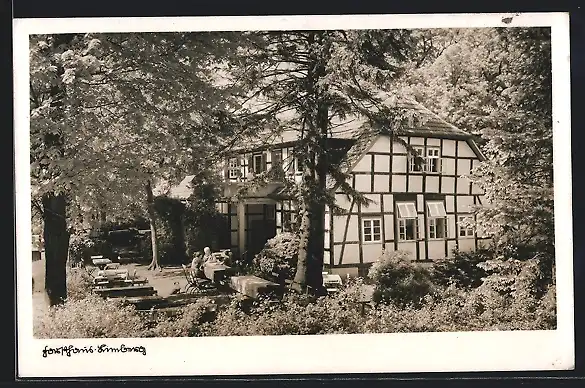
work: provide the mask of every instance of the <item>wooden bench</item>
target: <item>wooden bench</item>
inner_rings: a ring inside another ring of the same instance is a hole
[[[99,295],[105,297],[128,297],[151,296],[156,295],[157,291],[151,286],[137,286],[133,287],[113,287],[109,288],[97,289],[94,291]]]
[[[103,258],[103,256],[91,256],[92,263],[97,267],[100,269],[104,269],[107,265],[112,263],[111,259]]]

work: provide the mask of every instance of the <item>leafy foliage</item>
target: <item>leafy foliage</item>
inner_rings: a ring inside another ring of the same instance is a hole
[[[191,258],[195,252],[202,251],[207,245],[213,249],[225,249],[231,247],[231,238],[230,233],[225,216],[218,212],[215,201],[219,196],[218,190],[219,184],[210,180],[206,180],[199,184],[194,185],[193,191],[186,205],[184,216],[184,223],[186,230],[187,255]]]
[[[69,256],[70,266],[78,263],[87,263],[96,250],[96,241],[90,237],[89,232],[79,232],[71,235],[69,245]]]
[[[93,278],[87,270],[80,268],[67,268],[67,301],[78,301],[86,298],[92,293],[93,289]]]
[[[198,336],[201,331],[201,326],[209,319],[210,313],[210,307],[213,306],[213,302],[205,298],[201,298],[194,303],[184,307],[179,311],[177,315],[171,316],[165,316],[157,317],[155,322],[151,323],[149,327],[142,336],[149,337],[189,337]]]
[[[425,296],[431,294],[435,291],[435,285],[433,284],[429,270],[412,262],[410,253],[401,251],[385,251],[379,259],[373,264],[368,273],[368,277],[371,278],[375,286],[373,298],[375,302],[390,303],[405,306],[410,304],[419,305]]]
[[[163,196],[155,197],[155,208],[157,215],[159,246],[159,252],[161,263],[169,264],[170,263],[183,263],[187,261],[185,245],[185,237],[184,228],[182,220],[185,212],[185,206],[181,201]]]
[[[275,280],[283,284],[285,280],[292,280],[294,276],[298,258],[299,238],[295,233],[281,233],[269,240],[261,251],[254,257],[253,262],[254,271],[261,277]]]
[[[495,251],[507,257],[524,259],[539,255],[543,272],[550,282],[554,260],[554,245],[552,131],[552,102],[551,40],[549,28],[484,28],[486,29],[438,30],[432,34],[436,41],[442,42],[444,48],[436,59],[412,71],[403,82],[411,84],[404,88],[416,98],[454,124],[482,137],[481,148],[487,159],[474,170],[470,178],[484,190],[486,202],[476,210],[478,218],[477,230],[492,237]]]
[[[89,295],[83,299],[67,301],[63,306],[52,306],[36,324],[34,328],[34,335],[38,338],[117,338],[140,337],[144,331],[143,322],[132,307],[124,306],[117,300],[105,300],[99,296]]]
[[[483,279],[488,273],[478,265],[486,261],[493,256],[492,252],[487,250],[471,251],[468,252],[455,250],[451,257],[433,263],[431,271],[433,282],[438,285],[445,286],[452,284],[459,288],[467,289],[479,287],[482,283]]]
[[[553,283],[541,297],[534,290],[534,283],[540,278],[537,260],[527,261],[492,259],[479,264],[488,275],[477,288],[459,288],[453,283],[446,287],[436,287],[432,293],[420,292],[420,283],[412,282],[402,286],[401,303],[396,303],[396,296],[388,303],[375,304],[364,310],[362,305],[364,281],[359,278],[348,284],[335,295],[324,297],[289,294],[279,303],[261,300],[246,308],[241,297],[236,296],[226,305],[215,305],[210,299],[202,298],[192,305],[184,306],[170,316],[158,315],[154,321],[146,320],[133,309],[112,300],[104,300],[88,293],[79,292],[77,297],[71,298],[61,307],[52,307],[35,326],[35,335],[44,338],[167,337],[206,336],[343,334],[358,333],[389,333],[500,330],[550,330],[556,328],[556,290]],[[70,272],[69,276],[79,277],[72,284],[87,284],[81,272]],[[405,269],[404,261],[396,258],[398,265]]]

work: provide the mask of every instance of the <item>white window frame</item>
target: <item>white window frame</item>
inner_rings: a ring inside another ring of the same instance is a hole
[[[231,179],[236,179],[239,177],[240,173],[240,167],[238,158],[230,158],[228,161],[228,178]]]
[[[377,217],[362,218],[362,241],[365,243],[378,243],[382,242],[382,223],[381,218]],[[378,233],[376,233],[376,229],[378,229]]]
[[[421,146],[413,146],[412,148],[414,149],[423,160],[421,166],[420,164],[420,169],[416,169],[416,163],[415,156],[411,153],[409,157],[409,172],[417,173],[421,173],[425,171],[426,167],[425,149]]]
[[[397,202],[396,205],[397,209],[398,231],[398,238],[399,242],[418,241],[420,236],[419,231],[419,224],[418,215],[416,209],[416,203],[413,201],[409,201],[407,202]],[[414,223],[413,229],[414,227],[413,239],[408,239],[407,228],[407,224],[409,221]]]
[[[430,173],[440,173],[441,169],[440,147],[427,147],[426,153],[425,166],[425,172]],[[434,161],[434,170],[431,169],[432,161]]]
[[[457,234],[458,238],[471,238],[475,237],[475,229],[471,226],[467,226],[465,227],[460,224],[468,219],[473,219],[473,215],[459,215],[457,221]],[[463,235],[460,233],[464,232],[464,234]]]
[[[443,201],[426,201],[427,219],[427,235],[429,240],[442,240],[448,238],[447,217]],[[443,226],[441,229],[439,226],[438,220],[442,220]],[[438,235],[439,232],[443,232],[441,236]]]

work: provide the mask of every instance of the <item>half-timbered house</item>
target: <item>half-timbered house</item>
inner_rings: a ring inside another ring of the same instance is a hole
[[[403,101],[403,107],[416,110],[423,119],[420,124],[400,127],[388,132],[364,130],[364,120],[349,120],[336,126],[329,141],[330,161],[349,175],[351,185],[371,201],[367,206],[351,200],[341,192],[336,192],[336,202],[345,212],[333,213],[327,209],[325,216],[325,269],[335,273],[356,275],[363,274],[384,250],[401,250],[410,252],[414,261],[429,262],[450,256],[453,250],[476,250],[485,241],[465,220],[473,216],[472,207],[484,203],[482,190],[466,177],[483,158],[472,135],[448,123],[415,102]],[[244,146],[226,160],[222,171],[225,181],[224,197],[217,206],[228,218],[231,247],[236,254],[252,256],[260,250],[268,239],[293,227],[296,215],[293,201],[281,195],[282,181],[275,179],[242,195],[236,195],[240,187],[247,184],[257,174],[278,168],[286,179],[301,181],[301,171],[292,151],[298,141],[298,132],[286,131],[283,135],[262,144]],[[418,152],[420,158],[413,157],[413,152]]]

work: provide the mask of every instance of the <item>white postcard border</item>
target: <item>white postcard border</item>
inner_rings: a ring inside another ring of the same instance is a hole
[[[569,21],[567,13],[528,13],[524,14],[384,15],[232,17],[128,18],[19,19],[14,21],[14,56],[17,255],[18,369],[20,377],[63,377],[237,375],[319,373],[518,371],[570,369],[574,367],[573,270],[571,189],[570,106]],[[555,205],[555,224],[557,259],[558,329],[552,331],[486,332],[257,337],[120,339],[39,340],[32,337],[31,231],[29,135],[29,63],[28,40],[30,34],[77,32],[103,32],[322,29],[423,28],[484,27],[491,26],[509,27],[530,26],[550,26],[552,30]],[[55,347],[69,345],[81,347],[99,344],[137,346],[145,346],[147,354],[85,354],[42,357],[44,346]],[[511,23],[502,23],[503,17],[512,17]]]

